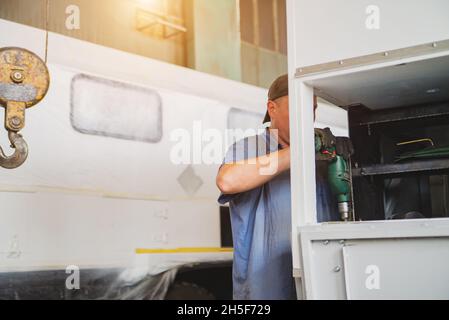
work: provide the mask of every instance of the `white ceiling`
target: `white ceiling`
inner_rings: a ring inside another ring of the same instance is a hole
[[[420,104],[445,101],[449,101],[449,56],[437,58],[400,65],[346,75],[337,76],[330,78],[311,81],[310,83],[313,87],[322,91],[319,95],[333,103],[340,106],[345,107],[355,104],[362,104],[371,109],[375,110]]]

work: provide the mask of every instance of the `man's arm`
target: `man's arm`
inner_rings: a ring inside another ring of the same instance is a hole
[[[235,194],[251,190],[264,184],[283,172],[290,168],[290,148],[288,147],[279,151],[255,158],[222,165],[218,173],[216,180],[216,184],[223,194]]]

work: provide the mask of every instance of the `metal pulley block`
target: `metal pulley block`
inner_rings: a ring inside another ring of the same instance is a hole
[[[10,47],[0,49],[0,105],[5,108],[5,125],[12,148],[15,148],[15,153],[11,156],[6,156],[0,147],[0,166],[10,169],[19,167],[26,159],[28,154],[28,150],[26,142],[18,132],[25,126],[25,110],[30,107],[34,106],[42,100],[48,91],[50,79],[48,70],[44,62],[35,54],[25,49]]]

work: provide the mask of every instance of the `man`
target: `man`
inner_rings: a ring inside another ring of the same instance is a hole
[[[266,116],[264,122],[271,122],[270,127],[263,134],[247,138],[237,142],[230,148],[218,173],[216,183],[222,193],[218,201],[222,204],[230,202],[231,219],[234,247],[233,281],[234,289],[234,299],[296,299],[292,269],[291,235],[290,153],[288,83],[288,76],[284,75],[275,80],[269,90]],[[317,199],[318,221],[338,220],[337,205],[326,183],[326,172],[317,168]],[[272,171],[272,164],[277,164]]]

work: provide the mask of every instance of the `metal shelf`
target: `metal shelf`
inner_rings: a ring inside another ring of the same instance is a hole
[[[423,160],[404,163],[392,164],[382,164],[362,167],[360,168],[353,168],[352,173],[354,177],[377,176],[397,175],[413,173],[421,173],[437,171],[444,170],[449,170],[449,159],[435,159],[423,161]]]

